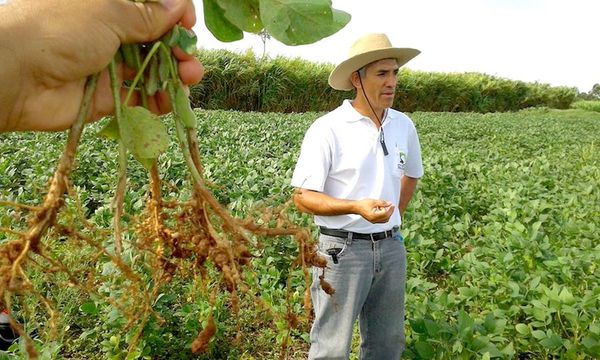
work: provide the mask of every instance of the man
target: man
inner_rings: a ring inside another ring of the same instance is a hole
[[[361,335],[361,359],[386,360],[398,360],[404,348],[404,291],[406,279],[406,252],[399,230],[402,215],[412,196],[418,180],[423,174],[419,142],[414,125],[406,115],[390,108],[393,102],[399,67],[420,53],[417,49],[393,48],[384,34],[372,34],[359,39],[351,48],[349,58],[338,65],[330,74],[329,83],[335,90],[356,90],[354,101],[346,100],[341,106],[315,121],[306,133],[291,184],[298,189],[293,199],[300,210],[315,215],[315,223],[320,227],[319,253],[327,258],[328,264],[323,277],[335,290],[334,295],[327,295],[319,286],[320,269],[313,268],[312,298],[315,318],[311,331],[311,346],[308,359],[347,359],[349,355],[353,325],[358,316]]]

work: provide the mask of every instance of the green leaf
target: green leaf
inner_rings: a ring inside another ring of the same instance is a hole
[[[118,122],[117,122],[116,118],[112,117],[108,122],[98,133],[98,135],[111,140],[119,140],[120,137],[119,132]]]
[[[474,297],[478,294],[478,290],[477,288],[469,287],[462,287],[458,288],[460,296],[463,298],[468,299]]]
[[[331,35],[343,28],[350,20],[350,15],[342,11],[331,9],[331,0],[259,0],[261,19],[267,32],[276,39],[287,45],[299,45],[312,43]]]
[[[122,118],[119,124],[119,131],[123,142],[125,146],[133,155],[146,169],[150,169],[159,155],[168,148],[169,138],[165,126],[159,117],[142,107],[122,107]]]
[[[514,357],[515,353],[514,347],[512,342],[510,342],[506,347],[501,350],[501,353],[511,358]]]
[[[470,331],[474,324],[474,320],[464,311],[460,309],[458,316],[457,322],[458,328],[460,332],[466,332]]]
[[[542,277],[538,276],[534,278],[530,281],[529,288],[532,289],[536,289],[540,282],[541,278]]]
[[[433,348],[428,342],[419,340],[415,345],[415,347],[420,357],[427,359],[430,359],[434,357],[435,353]]]
[[[134,44],[122,44],[120,48],[121,54],[127,66],[133,69],[135,69],[137,65],[136,57],[135,53],[136,49]]]
[[[436,338],[438,335],[440,329],[437,323],[433,320],[429,319],[425,319],[424,322],[425,326],[427,330],[427,334],[432,338]]]
[[[170,47],[178,47],[188,54],[192,55],[196,52],[197,37],[195,33],[191,30],[179,25],[175,25],[162,39],[165,44]]]
[[[515,328],[517,332],[523,335],[527,335],[529,332],[529,328],[527,325],[520,323],[516,325]]]
[[[555,349],[563,345],[562,338],[555,334],[553,334],[542,340],[539,342],[545,347],[548,349]]]
[[[86,314],[91,315],[95,315],[99,313],[99,311],[96,305],[93,301],[90,301],[83,304],[79,307],[80,311]]]
[[[175,102],[174,106],[175,112],[178,117],[186,128],[196,128],[197,120],[195,114],[191,108],[190,102],[181,83],[179,83],[176,91]]]
[[[263,26],[260,16],[259,4],[258,0],[216,0],[219,6],[223,9],[225,18],[231,23],[239,29],[247,32],[256,33],[260,32],[262,30]]]
[[[564,287],[560,293],[559,296],[561,302],[568,305],[572,305],[576,301],[574,297],[570,291],[565,287]]]
[[[159,80],[163,89],[167,82],[170,78],[171,64],[172,60],[169,55],[165,54],[166,53],[160,50],[158,55],[159,61],[159,67],[158,72],[159,76]]]
[[[196,50],[197,38],[196,34],[192,30],[182,27],[179,32],[177,39],[177,46],[182,49],[186,53],[192,55],[194,54]]]
[[[152,96],[158,91],[160,87],[159,72],[159,63],[158,56],[153,56],[151,60],[149,69],[148,70],[148,77],[145,83],[146,91],[148,96]]]
[[[496,322],[493,314],[492,313],[488,313],[485,318],[484,321],[483,325],[485,329],[486,329],[488,333],[494,333],[496,329]]]
[[[418,318],[420,319],[411,319],[410,322],[411,329],[415,332],[420,334],[424,334],[426,332],[426,328],[424,323],[424,319],[422,318]]]
[[[533,337],[539,340],[539,339],[543,339],[546,338],[546,335],[544,331],[540,330],[533,330],[532,333]]]
[[[225,42],[230,42],[242,39],[243,37],[243,32],[226,18],[223,9],[218,4],[216,0],[203,0],[204,15],[205,23],[209,31],[219,40]]]
[[[452,348],[452,352],[455,353],[461,353],[463,349],[463,346],[461,341],[457,341],[453,344]]]
[[[165,34],[161,40],[164,43],[169,47],[174,47],[177,43],[177,39],[179,35],[179,31],[182,27],[178,25],[175,25],[174,27]]]
[[[591,336],[587,336],[583,338],[581,342],[586,348],[590,349],[598,345],[598,341],[596,340]]]

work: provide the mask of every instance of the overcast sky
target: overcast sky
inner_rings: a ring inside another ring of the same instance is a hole
[[[517,80],[548,83],[554,86],[576,87],[581,91],[588,92],[595,83],[600,83],[600,0],[333,0],[333,7],[352,14],[351,22],[339,32],[314,44],[295,47],[289,47],[270,39],[266,47],[268,56],[299,57],[313,61],[337,63],[345,59],[349,48],[355,39],[368,32],[383,32],[389,36],[394,46],[418,48],[423,52],[405,66],[413,70],[451,72],[479,72]],[[247,33],[242,41],[222,43],[215,39],[204,26],[201,2],[197,2],[198,24],[195,29],[199,37],[198,46],[212,49],[219,48],[242,51],[252,48],[256,54],[261,55],[263,46],[259,36]]]

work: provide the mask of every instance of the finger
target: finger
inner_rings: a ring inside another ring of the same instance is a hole
[[[146,42],[157,39],[164,34],[177,23],[185,17],[187,24],[195,20],[185,12],[189,12],[189,0],[164,0],[160,3],[144,3],[127,0],[110,0],[110,5],[106,5],[110,11],[109,18],[122,43],[135,43]]]
[[[196,15],[194,6],[192,1],[188,1],[187,7],[185,11],[183,16],[180,21],[181,25],[189,29],[193,29],[192,28],[196,23]]]
[[[179,62],[178,67],[180,77],[183,83],[187,85],[191,85],[196,84],[200,82],[204,75],[204,66],[196,59],[194,58],[188,61]]]
[[[195,57],[195,55],[191,54],[189,54],[185,52],[179,48],[178,47],[174,47],[173,49],[172,47],[172,51],[178,61],[184,61],[192,59],[196,58]]]
[[[168,92],[160,90],[153,96],[148,99],[148,106],[151,111],[157,114],[164,114],[172,111],[172,108]]]
[[[373,206],[376,207],[388,207],[392,205],[393,204],[388,201],[384,200],[374,200]]]
[[[394,209],[394,206],[390,206],[386,213],[387,215],[388,220],[392,215],[394,211],[395,207]]]

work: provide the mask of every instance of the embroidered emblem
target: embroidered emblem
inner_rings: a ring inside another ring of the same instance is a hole
[[[406,165],[406,153],[402,152],[403,151],[398,151],[397,154],[397,168],[400,170],[404,170]]]

